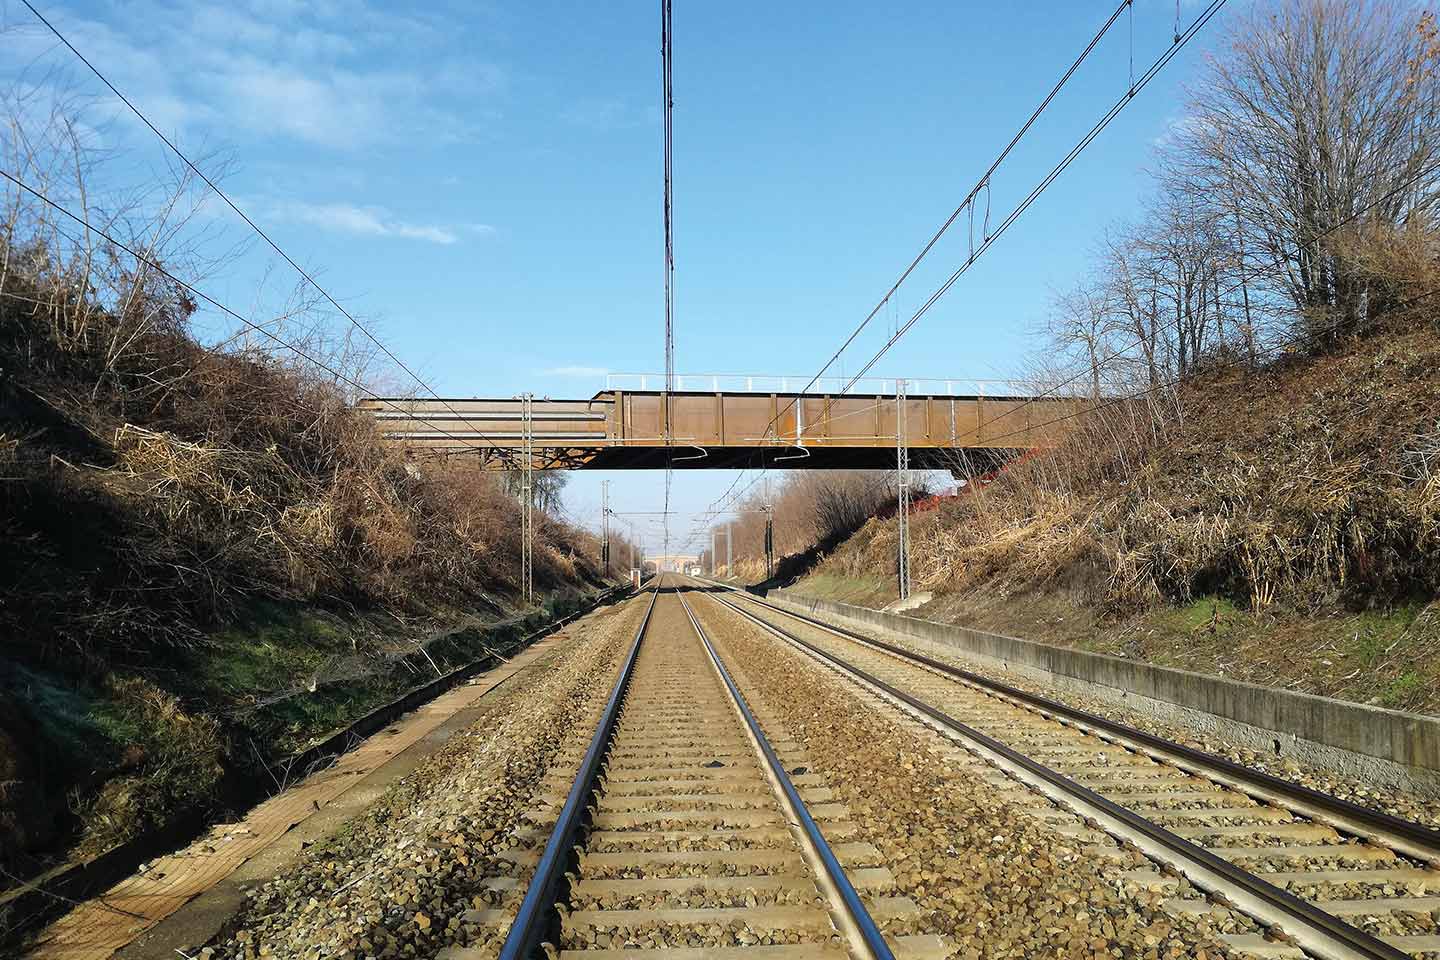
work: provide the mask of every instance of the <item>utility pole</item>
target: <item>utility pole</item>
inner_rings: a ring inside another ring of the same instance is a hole
[[[610,572],[610,548],[609,525],[610,511],[608,505],[608,493],[610,480],[602,480],[602,522],[601,555],[604,574],[608,576]]]
[[[765,513],[764,550],[766,559],[767,581],[774,578],[773,502],[770,496],[770,486],[768,476],[764,482],[764,508]]]
[[[726,567],[727,571],[727,575],[733,577],[733,521],[728,521],[726,527],[727,551],[727,562]]]
[[[773,528],[773,505],[767,502],[765,506],[765,515],[764,546],[768,581],[774,577],[774,551]]]
[[[522,590],[526,606],[534,605],[533,563],[534,535],[533,442],[533,393],[521,393],[522,421],[522,469],[521,502],[522,524]]]
[[[897,499],[898,565],[898,590],[901,601],[910,596],[909,539],[908,515],[910,504],[910,493],[906,420],[906,384],[904,379],[896,379]]]

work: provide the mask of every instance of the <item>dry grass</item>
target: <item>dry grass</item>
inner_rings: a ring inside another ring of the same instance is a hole
[[[344,613],[346,623],[383,620],[394,634],[422,634],[453,623],[499,618],[518,605],[520,508],[494,474],[469,466],[419,468],[379,436],[372,420],[353,411],[334,380],[285,358],[249,348],[207,349],[188,332],[192,305],[181,291],[128,274],[117,256],[102,278],[53,257],[38,245],[0,251],[0,542],[0,628],[11,640],[0,660],[0,689],[45,723],[41,742],[16,734],[25,719],[0,717],[0,738],[51,760],[23,786],[54,801],[68,793],[86,852],[93,853],[167,821],[177,810],[217,805],[222,772],[245,768],[273,744],[251,744],[217,689],[201,681],[237,665],[221,635],[263,605]],[[536,552],[535,586],[553,597],[600,583],[595,537],[542,514]],[[63,807],[51,801],[38,815],[0,791],[0,866],[68,824],[44,822]],[[309,662],[321,654],[302,630],[279,634],[265,663]],[[303,741],[335,721],[321,704],[284,732]],[[359,633],[339,641],[379,670],[393,658]],[[392,695],[414,679],[375,677],[355,697]],[[303,679],[281,673],[274,688],[246,690],[255,697],[289,697]]]
[[[912,566],[918,587],[949,593],[985,589],[1000,594],[1067,593],[1111,618],[1216,595],[1254,612],[1277,606],[1298,611],[1388,608],[1440,595],[1440,482],[1436,478],[1440,433],[1440,338],[1435,335],[1440,309],[1427,293],[1440,286],[1430,239],[1394,235],[1387,240],[1371,238],[1357,269],[1369,270],[1394,306],[1374,329],[1309,356],[1293,352],[1260,369],[1217,363],[1160,403],[1136,401],[1078,419],[1064,442],[1013,465],[994,482],[955,499],[914,524]],[[894,524],[872,520],[818,568],[837,577],[861,577],[894,570]]]
[[[248,350],[208,351],[185,332],[186,304],[171,290],[164,310],[149,309],[143,325],[67,294],[68,274],[57,268],[7,273],[0,353],[20,373],[6,384],[4,468],[18,476],[7,488],[0,519],[34,553],[40,568],[58,567],[90,586],[88,623],[60,612],[57,630],[47,630],[44,601],[30,610],[26,631],[63,635],[88,651],[121,637],[126,647],[189,642],[258,598],[389,606],[408,613],[471,606],[494,607],[518,582],[518,508],[491,474],[468,467],[418,470],[382,441],[369,419],[350,411],[345,395],[329,380],[280,358]],[[536,582],[543,587],[567,584],[596,576],[593,539],[554,520],[543,521]],[[77,503],[102,528],[88,545],[66,542]],[[110,346],[119,340],[130,344],[122,354]]]

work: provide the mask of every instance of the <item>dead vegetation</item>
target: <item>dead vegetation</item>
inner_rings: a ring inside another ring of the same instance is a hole
[[[1270,370],[1215,376],[1184,389],[1185,417],[1162,436],[1118,450],[1113,442],[1097,445],[1097,430],[1112,438],[1122,413],[1080,426],[1060,447],[1016,465],[989,486],[951,500],[914,524],[912,560],[920,586],[954,591],[1002,580],[1016,592],[1036,589],[1077,591],[1088,602],[1118,615],[1161,602],[1186,603],[1201,595],[1220,594],[1257,609],[1277,602],[1310,610],[1332,605],[1374,607],[1440,592],[1440,490],[1416,450],[1440,404],[1440,387],[1432,375],[1440,356],[1433,333],[1419,329],[1408,335],[1367,341],[1332,357],[1289,362]],[[830,573],[857,576],[894,569],[894,523],[872,521],[821,567]]]
[[[1432,15],[1388,0],[1277,0],[1239,18],[1192,86],[1190,115],[1158,152],[1154,195],[1136,222],[1117,224],[1102,237],[1091,276],[1056,296],[1032,393],[1087,398],[1089,411],[1068,421],[1062,442],[1014,462],[990,483],[974,483],[913,524],[911,564],[916,587],[940,594],[933,607],[973,625],[1394,706],[1440,710],[1433,627],[1440,586],[1440,485],[1436,479],[1440,426],[1440,234],[1433,212],[1440,199],[1440,35]],[[871,521],[818,566],[816,585],[853,581],[858,591],[895,576],[894,524]],[[1198,605],[1218,611],[1210,624],[1166,623]],[[1047,611],[1034,625],[1000,609],[1018,605]],[[957,477],[979,472],[957,452]],[[1246,626],[1224,628],[1222,607]]]
[[[917,587],[937,594],[922,616],[1264,683],[1409,709],[1440,710],[1435,624],[1440,592],[1440,487],[1434,467],[1435,426],[1440,413],[1440,299],[1419,295],[1440,288],[1440,271],[1431,264],[1401,285],[1411,306],[1386,317],[1367,335],[1332,344],[1316,356],[1288,355],[1256,370],[1246,365],[1219,368],[1185,383],[1164,420],[1147,406],[1119,405],[1076,421],[1064,443],[1014,464],[991,483],[962,493],[912,523],[912,569]],[[816,567],[816,589],[894,581],[894,522],[875,519]]]
[[[0,197],[0,538],[0,696],[18,709],[0,716],[0,751],[0,773],[20,771],[0,794],[0,868],[79,825],[90,853],[165,821],[178,810],[214,804],[220,775],[269,761],[273,750],[324,732],[418,680],[393,674],[404,655],[445,626],[506,618],[519,605],[519,506],[496,474],[473,463],[418,463],[381,441],[372,421],[350,409],[356,387],[377,379],[371,356],[298,295],[260,326],[298,348],[291,354],[263,335],[199,335],[197,300],[155,265],[195,278],[224,265],[181,238],[197,202],[183,176],[164,195],[122,196],[99,188],[94,156],[73,138],[64,103],[49,111],[8,102],[14,122],[0,130],[7,167],[84,213],[88,222],[144,256],[69,222],[31,195],[9,186]],[[591,534],[542,513],[536,548],[535,586],[553,599],[600,585],[598,542]],[[258,728],[238,706],[307,698],[313,700]],[[344,662],[347,674],[324,686],[326,664]],[[253,622],[258,609],[277,611],[280,628]],[[473,644],[456,643],[452,655],[478,657]]]
[[[809,564],[807,559],[831,550],[876,515],[893,515],[897,500],[895,473],[887,471],[844,470],[790,473],[775,481],[773,495],[769,484],[737,501],[732,519],[710,527],[720,549],[713,566],[723,573],[757,583],[766,578],[764,533],[767,517],[773,518],[773,556],[788,568]],[[918,499],[930,495],[929,479],[918,472],[912,479],[912,494]],[[725,537],[734,534],[733,551],[727,554]],[[701,561],[710,568],[710,550],[703,551]],[[726,559],[733,559],[733,570],[726,570]]]
[[[94,312],[86,339],[62,341],[13,292],[23,279],[12,274],[6,302],[6,352],[30,358],[27,369],[6,376],[7,418],[25,435],[11,444],[6,524],[17,542],[33,545],[34,557],[11,556],[18,595],[3,611],[39,654],[56,635],[84,654],[122,642],[131,650],[197,641],[206,626],[224,622],[259,597],[352,605],[386,605],[414,615],[477,606],[494,610],[514,592],[518,577],[517,507],[492,475],[474,468],[419,469],[380,442],[371,422],[350,410],[342,391],[286,361],[254,351],[215,354],[176,329],[133,337],[132,355],[105,359],[96,340],[112,341],[124,319]],[[544,525],[537,582],[558,587],[593,573],[591,542],[552,520]],[[62,588],[72,599],[82,589],[91,601],[79,607],[57,595],[53,565],[86,569],[98,550],[109,555],[86,576],[66,578]],[[83,544],[65,542],[77,509],[86,511],[93,526]],[[160,371],[183,371],[156,387]]]

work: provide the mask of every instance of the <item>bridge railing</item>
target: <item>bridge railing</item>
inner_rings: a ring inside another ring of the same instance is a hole
[[[812,376],[759,375],[715,373],[675,374],[674,390],[678,392],[783,393],[839,394],[851,382],[848,377],[822,377],[811,384]],[[906,392],[912,396],[1000,396],[1025,393],[1033,385],[1017,380],[961,378],[948,379],[930,378],[905,378]],[[664,390],[665,376],[659,373],[631,373],[617,372],[606,375],[606,389],[643,392]],[[846,393],[892,395],[896,392],[896,380],[892,378],[861,378],[853,383]]]

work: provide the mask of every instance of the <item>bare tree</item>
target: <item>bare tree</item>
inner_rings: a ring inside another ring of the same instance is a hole
[[[1101,243],[1101,272],[1114,328],[1123,342],[1124,354],[1110,363],[1108,372],[1111,377],[1125,377],[1124,368],[1139,363],[1141,383],[1151,388],[1168,376],[1167,351],[1164,346],[1158,279],[1145,254],[1142,233],[1133,227],[1117,226],[1107,231]]]
[[[1051,308],[1042,322],[1041,334],[1053,354],[1079,366],[1088,375],[1091,399],[1098,400],[1102,394],[1102,366],[1114,348],[1117,319],[1111,303],[1110,290],[1100,281],[1085,279],[1070,289],[1052,294]]]
[[[1165,185],[1152,207],[1148,220],[1143,225],[1139,244],[1156,311],[1151,329],[1166,331],[1163,337],[1175,377],[1189,377],[1207,351],[1217,345],[1224,335],[1223,297],[1220,279],[1228,262],[1227,239],[1217,228],[1217,216],[1190,182],[1171,182]]]
[[[1174,140],[1169,156],[1238,222],[1241,243],[1270,263],[1276,289],[1291,300],[1305,328],[1316,331],[1369,318],[1371,289],[1347,267],[1328,240],[1352,221],[1398,224],[1435,206],[1440,179],[1440,88],[1436,67],[1440,57],[1433,17],[1400,0],[1279,0],[1278,4],[1258,6],[1231,28],[1228,51],[1212,59],[1191,91],[1191,118]]]

